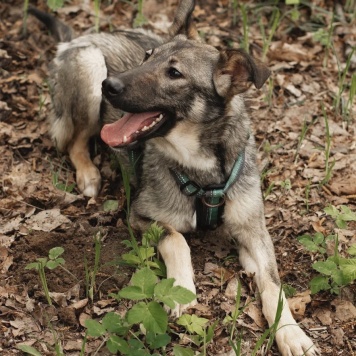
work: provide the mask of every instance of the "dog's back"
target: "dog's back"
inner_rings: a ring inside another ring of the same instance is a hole
[[[108,75],[116,75],[140,64],[144,58],[146,50],[156,47],[162,43],[163,39],[150,31],[138,29],[108,33],[90,34],[74,38],[74,30],[51,15],[31,7],[29,12],[45,24],[59,43],[56,55],[50,66],[49,83],[52,100],[52,108],[49,117],[49,129],[51,137],[59,151],[68,152],[72,162],[77,171],[77,182],[79,190],[89,197],[98,195],[101,183],[100,173],[90,159],[88,144],[90,138],[98,134],[102,125],[100,119],[101,91],[101,85]],[[107,110],[106,121],[118,119],[109,115],[110,106]]]

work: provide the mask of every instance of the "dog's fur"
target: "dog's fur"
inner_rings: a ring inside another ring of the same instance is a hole
[[[219,50],[200,42],[191,19],[194,4],[193,0],[182,0],[171,29],[173,35],[179,34],[166,43],[152,35],[128,33],[91,35],[78,38],[69,43],[60,44],[51,73],[53,89],[53,112],[51,120],[51,134],[62,149],[67,149],[77,170],[79,187],[86,195],[97,195],[100,175],[91,161],[86,147],[89,136],[100,131],[99,112],[101,97],[101,82],[108,76],[103,85],[104,98],[101,105],[101,113],[105,122],[120,118],[121,110],[135,114],[121,121],[104,125],[101,137],[121,155],[125,155],[125,146],[142,144],[144,150],[136,194],[131,207],[130,223],[137,229],[144,231],[151,221],[157,221],[164,229],[164,235],[159,244],[158,249],[167,267],[167,277],[175,279],[177,284],[196,292],[190,250],[182,233],[196,229],[195,198],[184,195],[171,174],[171,169],[182,171],[202,187],[226,182],[237,156],[245,149],[245,161],[241,177],[226,193],[222,230],[238,246],[241,265],[247,272],[253,274],[261,296],[263,311],[269,325],[274,324],[281,287],[272,242],[265,225],[259,175],[256,163],[254,138],[250,131],[250,121],[244,106],[243,94],[252,83],[259,89],[269,76],[269,69],[241,50]],[[282,355],[317,355],[318,350],[293,319],[283,292],[281,292],[283,308],[275,339]],[[177,316],[197,301],[187,305],[177,305],[172,312]],[[142,133],[142,116],[153,126]],[[158,125],[151,120],[159,115],[164,116]],[[145,50],[154,46],[154,51],[147,51],[144,62]]]

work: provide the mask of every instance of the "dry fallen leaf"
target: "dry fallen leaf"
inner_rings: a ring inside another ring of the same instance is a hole
[[[63,224],[68,224],[72,222],[69,219],[60,213],[60,209],[53,209],[49,210],[45,210],[33,216],[28,220],[26,221],[25,226],[30,230],[37,230],[49,232],[54,230]]]
[[[258,327],[260,329],[261,329],[265,328],[267,324],[266,320],[263,315],[260,303],[250,301],[243,310],[244,314],[247,314],[254,322]]]
[[[333,320],[331,316],[331,310],[324,308],[319,308],[321,309],[317,309],[314,314],[320,321],[322,325],[331,325],[333,322]]]
[[[225,296],[230,299],[233,300],[237,299],[236,298],[238,285],[239,283],[238,279],[235,277],[228,282],[225,292]]]
[[[334,315],[336,319],[337,319],[342,322],[346,322],[353,319],[356,319],[356,307],[349,301],[339,299],[335,299],[331,304],[336,308]]]
[[[304,317],[306,306],[306,304],[311,303],[310,290],[306,290],[305,292],[296,294],[294,297],[288,299],[288,301],[289,307],[292,313],[296,320],[300,320]]]
[[[76,309],[80,309],[86,306],[88,302],[88,298],[87,298],[80,300],[72,304],[71,305],[72,308]]]
[[[81,313],[79,317],[79,322],[82,327],[85,327],[85,321],[92,318],[91,317],[89,314],[85,313]]]

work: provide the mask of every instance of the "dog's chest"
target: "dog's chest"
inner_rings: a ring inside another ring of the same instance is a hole
[[[205,171],[210,172],[216,169],[217,158],[206,149],[201,139],[201,126],[187,122],[179,122],[169,134],[163,138],[158,138],[151,141],[156,151],[164,155],[166,159],[194,172],[197,171]]]

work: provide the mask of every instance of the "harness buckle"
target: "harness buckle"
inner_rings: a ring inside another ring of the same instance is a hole
[[[202,201],[204,205],[210,208],[216,208],[221,206],[225,204],[225,196],[223,195],[220,199],[219,203],[215,204],[211,204],[206,201],[206,197],[204,196],[201,197]]]

